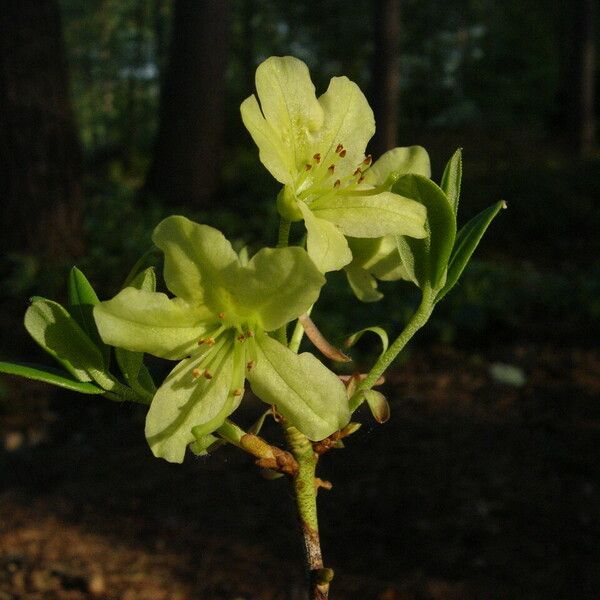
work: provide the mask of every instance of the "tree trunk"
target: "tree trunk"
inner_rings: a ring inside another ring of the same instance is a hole
[[[171,204],[185,204],[200,208],[210,208],[219,185],[220,166],[223,153],[223,123],[224,117],[225,73],[228,61],[229,39],[229,0],[176,0],[170,58],[162,90],[159,129],[155,145],[153,161],[147,178],[145,191],[158,195]]]
[[[2,224],[1,251],[33,254],[48,259],[61,259],[78,256],[82,251],[82,154],[76,130],[70,101],[67,65],[58,5],[56,0],[5,0],[0,11],[0,148],[0,220]]]
[[[590,154],[595,144],[595,115],[594,111],[595,97],[595,25],[596,13],[595,0],[574,0],[562,7],[562,17],[560,21],[559,37],[561,41],[561,83],[558,95],[558,108],[559,124],[565,135],[566,141],[582,155]]]
[[[400,34],[400,0],[382,0],[373,3],[374,9],[374,44],[375,48],[372,69],[373,77],[371,90],[372,104],[375,115],[377,129],[371,145],[371,151],[377,156],[397,145],[398,115],[400,72],[400,54],[399,50]]]

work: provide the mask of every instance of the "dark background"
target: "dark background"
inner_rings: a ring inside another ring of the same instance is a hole
[[[308,63],[320,94],[331,76],[346,74],[364,89],[376,113],[378,132],[369,149],[375,156],[396,145],[422,144],[430,151],[435,181],[456,146],[465,149],[460,223],[500,198],[510,206],[493,224],[467,272],[399,362],[385,389],[392,403],[392,421],[379,428],[364,414],[365,427],[339,453],[325,456],[323,469],[335,488],[321,496],[325,553],[338,572],[332,597],[378,599],[597,598],[600,594],[599,448],[600,334],[600,155],[596,144],[598,4],[595,0],[456,0],[306,1],[262,0],[60,0],[5,0],[0,11],[0,360],[43,360],[21,326],[28,297],[38,293],[62,301],[67,271],[77,263],[104,299],[113,295],[138,257],[150,246],[150,231],[162,217],[176,212],[220,228],[239,246],[276,243],[275,183],[259,162],[257,152],[239,117],[239,103],[252,92],[255,66],[269,55],[293,54]],[[237,599],[301,598],[302,575],[286,483],[259,480],[249,460],[226,447],[213,457],[173,467],[151,459],[143,438],[143,411],[88,397],[80,398],[5,377],[0,382],[0,598]],[[335,276],[313,318],[332,339],[374,323],[396,332],[415,304],[415,291],[403,283],[381,285],[386,297],[378,304],[358,305],[341,277]],[[369,362],[368,342],[356,354],[359,361]],[[259,407],[251,405],[242,420],[250,421]]]

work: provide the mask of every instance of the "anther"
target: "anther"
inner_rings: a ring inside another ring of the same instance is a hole
[[[202,376],[203,372],[202,370],[198,368],[194,368],[192,371],[193,378],[196,379]]]
[[[238,388],[237,388],[233,390],[232,394],[234,397],[238,397],[242,395],[243,391],[242,389]]]
[[[245,341],[246,337],[244,334],[239,334],[236,339],[241,342]]]
[[[210,337],[207,338],[202,341],[209,346],[213,346],[215,345],[215,341],[214,338]]]
[[[321,154],[319,153],[317,153],[313,155],[313,159],[315,160],[317,164],[319,164],[321,160]]]
[[[342,158],[344,158],[346,155],[346,151],[347,150],[343,149],[339,152],[339,156]]]
[[[333,187],[336,189],[340,187],[341,183],[340,179],[336,180]]]
[[[353,174],[353,176],[359,175],[362,174],[362,171],[360,167],[357,167]]]
[[[363,161],[363,164],[368,165],[370,165],[372,161],[372,154],[371,156],[370,154],[366,156]]]
[[[364,181],[364,177],[365,176],[361,175],[358,180],[357,183],[362,183]]]
[[[305,163],[305,171],[310,171],[312,167],[312,165],[307,163],[306,165]]]
[[[246,338],[252,338],[254,335],[252,331],[250,330],[248,330],[245,335]]]
[[[225,313],[223,312],[219,312],[217,316],[218,316],[218,318],[222,320],[223,319],[225,318]]]
[[[343,145],[340,143],[339,143],[336,148],[335,152],[339,154],[343,149]]]
[[[255,365],[256,364],[254,360],[250,360],[252,361],[248,361],[246,365],[247,370],[251,370]]]
[[[212,379],[213,375],[207,370],[205,370],[203,374],[204,377],[209,380]]]
[[[328,168],[328,172],[331,176],[334,173],[335,169],[335,165],[333,164],[331,164]]]

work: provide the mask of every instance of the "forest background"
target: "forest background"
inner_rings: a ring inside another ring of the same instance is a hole
[[[258,161],[257,152],[239,117],[239,105],[253,90],[256,64],[270,55],[293,54],[308,63],[318,91],[323,91],[330,77],[345,73],[365,90],[377,116],[378,132],[369,149],[376,156],[390,147],[421,144],[431,152],[434,179],[439,180],[445,162],[457,147],[464,148],[462,223],[491,203],[504,198],[510,207],[495,222],[459,286],[443,301],[399,369],[397,397],[416,396],[417,404],[402,404],[405,443],[417,442],[408,452],[419,493],[430,498],[439,463],[468,470],[472,455],[454,456],[455,425],[465,446],[476,455],[489,451],[489,411],[501,419],[507,448],[489,453],[480,467],[491,479],[503,455],[506,481],[480,494],[505,498],[497,515],[493,498],[468,521],[476,541],[461,538],[458,515],[472,504],[448,482],[450,508],[425,502],[430,512],[401,496],[398,532],[387,539],[375,522],[368,526],[380,536],[391,566],[368,571],[387,583],[373,595],[396,589],[427,596],[431,579],[459,586],[458,598],[477,593],[499,577],[493,561],[515,550],[505,533],[516,528],[517,538],[539,540],[507,595],[524,585],[529,598],[564,589],[564,597],[584,598],[600,585],[592,567],[600,542],[598,451],[600,336],[600,156],[596,142],[598,2],[545,0],[383,0],[379,1],[191,0],[8,0],[0,13],[0,193],[0,359],[38,358],[21,325],[27,297],[38,294],[62,300],[67,271],[77,263],[104,298],[113,296],[134,261],[150,246],[150,232],[162,217],[176,212],[223,229],[238,246],[276,242],[277,217],[272,208],[278,186]],[[105,428],[126,427],[123,413],[53,397],[49,392],[4,378],[0,383],[0,417],[4,446],[0,466],[6,468],[4,509],[26,506],[21,494],[39,499],[65,497],[72,503],[92,502],[80,489],[69,496],[59,482],[68,480],[72,467],[64,456],[77,445],[56,422],[70,423],[90,445],[101,427],[89,423],[100,410]],[[342,277],[331,276],[332,285],[315,317],[326,334],[334,336],[376,323],[389,328],[407,318],[416,298],[409,285],[383,284],[384,300],[358,307]],[[26,483],[18,474],[49,452],[61,465],[52,484],[38,472]],[[523,484],[532,473],[520,459],[535,456],[531,486]],[[485,533],[489,518],[499,520],[499,533]],[[499,547],[479,541],[479,535],[505,540]],[[396,581],[391,564],[404,564]],[[502,574],[518,568],[509,559]],[[409,560],[408,540],[418,549]],[[461,539],[447,540],[448,527]],[[535,513],[531,533],[524,523]],[[434,558],[442,543],[445,559]],[[454,522],[440,520],[449,509]],[[469,486],[481,476],[470,473]]]

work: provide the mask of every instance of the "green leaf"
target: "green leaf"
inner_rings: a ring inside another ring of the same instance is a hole
[[[256,320],[263,329],[272,331],[289,322],[309,309],[317,299],[325,279],[303,248],[297,247],[276,248],[264,248],[255,254],[245,267],[233,265],[221,273],[221,281],[228,294],[229,305],[239,317],[246,316]],[[228,307],[223,303],[219,307],[227,317]]]
[[[412,146],[395,148],[384,153],[365,173],[365,181],[377,185],[382,185],[388,180],[391,174],[402,175],[410,173],[422,175],[427,178],[431,178],[431,169],[429,156],[426,150],[420,146]]]
[[[90,283],[83,273],[78,268],[73,267],[70,272],[68,278],[68,299],[69,313],[87,334],[92,341],[99,349],[103,356],[105,368],[108,369],[110,361],[110,349],[100,338],[93,316],[93,306],[99,303],[99,299]]]
[[[353,259],[345,237],[337,227],[328,221],[315,217],[305,203],[300,201],[298,205],[302,213],[307,231],[307,250],[310,257],[321,272],[338,271]]]
[[[375,195],[355,195],[341,194],[316,200],[310,207],[316,217],[330,221],[335,225],[347,236],[362,238],[378,238],[388,234],[405,235],[422,239],[426,234],[424,226],[426,218],[426,211],[421,204],[400,193],[382,192]],[[363,190],[357,189],[355,194],[359,194]]]
[[[395,192],[419,201],[427,210],[427,222],[428,234],[425,239],[414,239],[403,236],[398,236],[398,248],[403,264],[412,280],[422,289],[427,286],[435,290],[440,288],[444,285],[446,270],[456,235],[456,218],[452,208],[444,192],[432,181],[419,175],[406,175],[399,178],[393,188]]]
[[[343,427],[349,422],[350,416],[345,387],[338,377],[310,353],[296,354],[266,334],[256,336],[257,353],[256,364],[247,374],[253,391],[260,399],[268,404],[274,404],[289,424],[297,428],[311,440],[321,440]]]
[[[215,431],[236,407],[238,403],[230,390],[234,379],[234,354],[230,345],[225,344],[214,359],[210,379],[195,376],[194,371],[200,364],[202,358],[194,357],[181,361],[171,372],[156,392],[147,414],[145,432],[147,440],[155,456],[163,458],[170,462],[182,463],[187,445]]]
[[[363,335],[368,332],[374,333],[379,336],[382,344],[382,354],[386,352],[389,344],[389,341],[387,333],[383,328],[377,326],[373,326],[362,329],[359,331],[354,333],[347,338],[344,344],[345,348],[349,348],[356,344]]]
[[[189,304],[180,298],[169,299],[165,294],[136,289],[129,287],[121,291],[111,300],[102,302],[94,307],[94,316],[102,339],[110,345],[138,352],[146,352],[166,359],[178,359],[189,356],[203,334],[207,332],[207,321],[212,316],[200,307]]]
[[[64,373],[59,370],[44,366],[27,363],[16,363],[0,362],[0,373],[18,376],[33,380],[39,381],[84,394],[91,394],[95,395],[104,393],[106,391],[92,383],[79,381],[66,377]]]
[[[506,208],[506,202],[500,201],[489,207],[477,215],[461,228],[457,236],[449,263],[446,282],[442,290],[438,293],[435,301],[437,302],[443,298],[454,286],[457,282],[488,227],[501,209]]]
[[[457,213],[461,190],[462,168],[462,149],[458,148],[455,152],[447,164],[442,177],[441,188],[445,193],[453,208],[455,216]]]
[[[52,301],[44,299],[38,299],[26,310],[24,322],[25,327],[35,341],[69,371],[78,381],[92,381],[88,371],[91,369],[100,372],[104,372],[104,361],[101,353],[77,323],[62,306]]]

